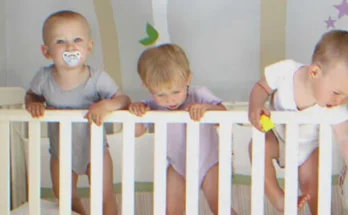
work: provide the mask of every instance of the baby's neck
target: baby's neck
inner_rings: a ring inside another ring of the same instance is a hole
[[[299,69],[295,74],[294,79],[294,99],[298,109],[301,110],[308,108],[316,104],[315,98],[313,96],[312,89],[310,81],[308,77],[308,66],[304,66]]]
[[[66,69],[62,70],[63,69],[60,70],[56,68],[55,67],[52,74],[57,84],[61,89],[66,90],[70,90],[77,87],[78,86],[86,81],[86,80],[89,76],[89,70],[87,66],[83,65],[83,66],[67,70]]]

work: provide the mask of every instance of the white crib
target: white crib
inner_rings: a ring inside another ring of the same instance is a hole
[[[134,117],[126,111],[117,111],[110,117],[109,122],[124,123],[123,128],[116,133],[108,135],[108,139],[114,163],[115,185],[123,182],[122,191],[122,214],[135,214],[134,203],[135,196],[134,192],[135,188],[134,181],[142,183],[154,183],[153,214],[163,215],[165,210],[165,192],[166,144],[162,144],[165,140],[166,122],[188,122],[188,142],[188,154],[196,154],[198,124],[191,121],[186,113],[150,113],[141,118]],[[70,143],[70,134],[71,122],[83,121],[84,111],[48,111],[45,117],[39,120],[33,120],[25,110],[0,110],[0,126],[1,162],[0,167],[2,171],[0,189],[9,191],[0,193],[0,214],[9,214],[10,194],[9,171],[9,144],[11,139],[11,147],[22,145],[28,160],[19,161],[29,164],[28,168],[29,204],[24,204],[13,210],[10,214],[41,214],[62,214],[70,214],[70,186],[65,185],[70,182],[70,159],[61,160],[61,184],[61,191],[60,210],[56,202],[40,200],[41,191],[50,189],[51,185],[48,163],[48,139],[41,135],[40,122],[55,121],[61,121],[62,141]],[[243,214],[262,214],[265,208],[263,190],[263,180],[264,170],[263,163],[258,161],[264,159],[264,135],[248,126],[235,124],[248,124],[246,109],[246,103],[224,103],[231,110],[227,112],[208,112],[202,122],[220,123],[220,168],[224,170],[220,172],[220,214],[229,214],[232,195],[225,190],[231,190],[232,138],[234,151],[233,164],[234,174],[251,176],[252,192],[250,210]],[[92,125],[92,169],[97,166],[96,171],[92,171],[91,202],[91,214],[101,214],[101,183],[98,165],[101,165],[101,148],[96,144],[102,137],[101,128]],[[320,153],[320,192],[331,192],[331,175],[337,175],[342,164],[340,159],[337,155],[332,160],[332,153],[337,154],[336,144],[324,144]],[[286,172],[277,168],[278,175],[281,179],[286,175],[286,214],[297,214],[297,165],[288,161]],[[197,185],[198,181],[197,156],[190,156],[187,162],[189,173],[187,183],[187,214],[198,214],[198,204],[199,194]],[[329,122],[329,119],[318,118],[291,113],[273,113],[273,120],[277,123],[288,123],[289,141],[296,141],[296,131],[300,122],[307,123],[318,123]],[[24,97],[24,90],[16,88],[0,88],[0,102],[0,106],[22,104]],[[134,138],[134,122],[156,122],[156,134],[146,134],[139,138]],[[19,196],[17,200],[13,198],[17,193],[26,194],[26,180],[12,176],[12,199],[16,205],[23,196]],[[319,207],[320,214],[331,214],[331,195],[321,195]],[[253,161],[256,161],[251,168],[246,147],[251,137],[258,143],[254,145]],[[322,124],[321,142],[332,142],[331,131],[328,125]],[[24,122],[29,121],[29,138],[26,137],[22,123],[10,129],[9,122]],[[290,157],[295,155],[297,148],[296,144],[287,144],[287,152]],[[61,147],[61,154],[66,156],[72,152],[68,147]],[[25,175],[25,167],[21,174],[14,163],[18,162],[16,157],[16,162],[12,162],[11,168],[17,168],[15,172],[19,175]],[[78,183],[81,189],[89,185],[85,178]],[[341,209],[337,209],[333,214],[340,214]],[[234,194],[233,204],[238,196]],[[22,187],[21,191],[13,188]],[[24,184],[17,187],[18,182]]]

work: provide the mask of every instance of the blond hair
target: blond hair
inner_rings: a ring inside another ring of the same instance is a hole
[[[172,44],[163,44],[158,46],[149,48],[144,51],[139,58],[137,68],[138,73],[143,83],[147,87],[151,89],[156,89],[166,87],[170,88],[174,85],[183,83],[187,82],[191,72],[190,67],[189,61],[184,51],[178,45]]]
[[[316,44],[312,58],[312,63],[316,63],[323,67],[330,67],[335,66],[337,62],[345,62],[348,66],[348,32],[344,30],[332,30],[322,35],[322,36],[318,43]]]
[[[77,12],[69,10],[60,10],[49,15],[44,22],[42,29],[42,37],[45,44],[47,41],[47,35],[51,25],[55,23],[55,21],[63,19],[68,20],[78,20],[82,21],[82,22],[88,30],[89,36],[90,34],[90,28],[89,24],[87,20],[84,16]]]

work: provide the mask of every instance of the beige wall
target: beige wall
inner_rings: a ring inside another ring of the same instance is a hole
[[[285,45],[286,37],[286,8],[287,4],[286,1],[280,0],[261,0],[261,20],[260,18],[261,26],[261,55],[260,63],[261,61],[260,70],[261,74],[263,74],[263,68],[267,65],[279,60],[286,58],[286,43]],[[114,79],[119,86],[122,87],[122,81],[121,64],[119,55],[119,51],[117,35],[117,30],[114,19],[111,0],[94,0],[99,24],[101,37],[105,69]]]
[[[283,0],[262,0],[261,5],[261,47],[260,63],[261,61],[260,70],[263,75],[263,68],[268,65],[274,62],[286,58],[286,21],[287,1]]]
[[[94,0],[94,3],[100,31],[104,60],[104,69],[108,72],[118,85],[118,86],[122,88],[122,81],[121,64],[120,59],[118,41],[117,30],[114,19],[111,0]]]

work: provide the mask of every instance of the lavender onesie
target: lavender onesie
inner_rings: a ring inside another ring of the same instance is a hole
[[[52,74],[52,67],[42,67],[30,84],[30,89],[36,94],[45,98],[47,107],[53,107],[56,109],[88,109],[89,106],[103,99],[109,99],[116,93],[119,88],[108,74],[104,71],[89,66],[90,77],[85,82],[73,89],[66,91],[62,90],[56,83]],[[72,170],[78,174],[85,174],[90,161],[90,128],[89,123],[72,123]],[[59,159],[59,123],[48,123],[48,133],[50,141],[50,147],[49,151],[54,158]],[[107,146],[106,139],[106,133],[104,129],[104,139],[103,143],[105,151]]]
[[[167,157],[168,161],[178,173],[185,178],[186,172],[186,123],[168,123],[167,130]],[[201,123],[200,127],[199,166],[199,181],[201,185],[205,176],[211,167],[218,163],[218,156],[219,138],[216,127],[212,124],[206,123]],[[222,100],[218,98],[208,89],[204,87],[197,87],[195,88],[191,88],[188,97],[180,109],[181,110],[193,103],[205,103],[217,105],[221,104]],[[151,110],[168,110],[167,108],[157,105],[153,99],[150,99],[143,102],[149,106]]]

